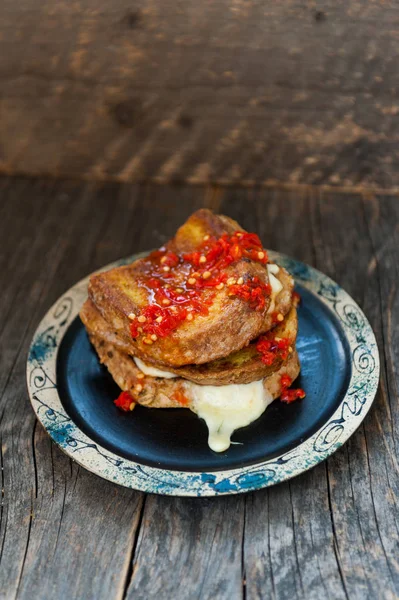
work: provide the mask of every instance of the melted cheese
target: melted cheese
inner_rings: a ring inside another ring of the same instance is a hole
[[[190,407],[197,415],[205,420],[209,431],[208,444],[210,448],[216,452],[222,452],[228,449],[230,445],[230,437],[235,430],[244,427],[259,418],[273,399],[270,393],[264,389],[263,380],[245,384],[233,384],[221,386],[203,386],[187,382],[185,385],[192,402]]]
[[[270,393],[264,389],[263,380],[259,380],[248,384],[233,384],[221,386],[204,386],[185,381],[184,385],[187,395],[191,401],[189,408],[205,421],[209,430],[208,443],[209,447],[216,452],[223,452],[229,448],[231,435],[237,429],[247,426],[261,416],[273,399]],[[144,374],[154,377],[161,377],[167,379],[175,378],[177,375],[147,365],[138,358],[134,357],[135,364]]]
[[[272,289],[271,298],[271,302],[269,308],[267,312],[268,314],[274,311],[275,307],[275,301],[276,297],[280,292],[283,288],[282,283],[275,276],[280,270],[277,264],[268,264],[267,267],[268,271],[269,281]]]
[[[139,369],[146,375],[154,377],[161,377],[167,379],[175,378],[178,376],[167,371],[163,371],[157,368],[147,365],[137,357],[133,357],[136,364]]]

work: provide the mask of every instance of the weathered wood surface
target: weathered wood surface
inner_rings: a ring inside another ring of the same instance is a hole
[[[397,68],[399,52],[399,5],[387,0],[322,0],[303,3],[297,0],[184,0],[112,0],[84,0],[71,1],[3,0],[0,18],[0,172],[61,175],[99,179],[207,182],[254,184],[280,182],[399,189],[399,77]]]
[[[252,190],[103,184],[99,185],[4,178],[0,180],[0,338],[1,452],[3,493],[0,532],[0,597],[7,600],[56,599],[94,600],[172,598],[183,599],[315,599],[394,599],[399,597],[398,532],[399,477],[397,444],[399,428],[398,385],[398,332],[399,197],[348,195],[310,191]],[[247,495],[206,499],[185,499],[151,496],[117,487],[77,467],[52,444],[40,425],[36,424],[25,387],[25,362],[29,340],[41,316],[63,291],[90,271],[121,256],[161,244],[191,212],[204,204],[240,220],[244,226],[260,233],[266,245],[313,264],[339,281],[365,310],[377,334],[382,360],[382,375],[379,396],[364,423],[346,445],[325,463],[285,484]]]

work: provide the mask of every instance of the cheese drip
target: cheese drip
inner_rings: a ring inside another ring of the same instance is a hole
[[[248,384],[233,384],[221,386],[202,386],[188,382],[184,385],[192,402],[190,409],[205,420],[209,431],[208,444],[211,449],[216,452],[223,452],[229,448],[231,436],[235,430],[246,426],[260,417],[267,407],[273,400],[272,394],[264,389],[263,381],[259,380]]]
[[[271,296],[271,302],[269,308],[267,312],[268,314],[274,311],[275,307],[275,301],[276,297],[280,292],[283,288],[283,286],[279,280],[275,276],[280,270],[278,265],[274,264],[268,264],[267,267],[269,279],[270,284],[272,289]]]
[[[139,369],[146,375],[154,377],[161,377],[167,379],[175,378],[178,376],[167,371],[163,371],[157,368],[147,365],[137,357],[133,357],[136,364]]]
[[[189,408],[205,421],[209,430],[208,443],[209,447],[216,452],[223,452],[229,448],[231,436],[235,430],[246,426],[261,416],[273,399],[270,393],[264,389],[263,380],[259,380],[248,384],[232,384],[221,386],[200,385],[185,381],[184,386],[187,396],[190,400]],[[133,357],[137,367],[146,375],[153,377],[161,377],[166,379],[177,378],[175,374],[147,365],[138,358]]]

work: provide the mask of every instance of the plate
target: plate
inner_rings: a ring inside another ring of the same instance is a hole
[[[297,290],[303,298],[298,310],[299,326],[297,348],[301,363],[301,374],[296,384],[306,390],[306,398],[289,405],[275,400],[257,421],[233,434],[231,447],[224,453],[215,453],[207,446],[207,429],[204,422],[188,409],[150,409],[139,406],[131,413],[123,413],[112,404],[120,391],[105,368],[100,365],[78,316],[79,311],[87,296],[88,276],[64,294],[45,315],[33,337],[27,364],[27,383],[31,402],[37,417],[56,444],[69,456],[88,470],[110,481],[145,492],[184,496],[208,496],[246,492],[269,486],[291,478],[313,467],[337,450],[354,432],[367,414],[375,396],[379,379],[379,356],[374,334],[363,312],[350,296],[332,280],[312,267],[276,252],[269,251],[270,257],[294,275]],[[141,253],[113,263],[101,270],[128,263],[148,253]]]

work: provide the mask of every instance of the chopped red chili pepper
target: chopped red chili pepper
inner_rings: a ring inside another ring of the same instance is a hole
[[[165,266],[174,267],[179,263],[179,256],[174,253],[169,251],[164,254],[160,260],[160,263]]]
[[[240,297],[249,303],[252,308],[259,311],[265,307],[266,299],[271,295],[271,286],[260,281],[258,277],[254,277],[242,284],[234,284],[229,287],[229,291],[231,295]]]
[[[133,403],[133,407],[134,407],[135,401],[131,394],[127,391],[123,391],[114,402],[116,406],[124,411],[129,411],[133,409],[131,407]]]
[[[159,338],[165,337],[175,330],[186,320],[191,321],[198,315],[207,315],[217,290],[222,290],[228,280],[224,269],[238,260],[245,258],[264,264],[268,263],[268,257],[257,234],[236,231],[233,235],[225,234],[218,239],[206,235],[196,251],[179,256],[163,247],[151,253],[145,261],[146,273],[139,278],[139,284],[147,289],[150,301],[149,305],[142,309],[139,315],[133,316],[130,329],[133,339],[143,335],[145,344],[152,344]],[[229,285],[230,295],[246,300],[255,310],[263,310],[267,299],[271,293],[271,287],[255,277],[244,283],[233,281],[234,285]]]
[[[278,357],[285,361],[288,357],[291,346],[291,341],[287,338],[272,338],[270,333],[260,337],[256,345],[256,348],[261,355],[261,359],[263,363],[269,366],[273,364]]]
[[[244,257],[265,264],[268,262],[268,257],[258,236],[254,233],[236,232],[233,235],[225,234],[218,239],[211,237],[202,243],[198,251],[188,253],[183,256],[184,260],[190,263],[196,267],[202,267],[222,269],[239,260]]]
[[[280,400],[286,403],[291,403],[298,399],[303,399],[306,395],[303,389],[300,388],[296,389],[288,389],[292,382],[291,378],[286,374],[281,376],[280,382],[281,382],[282,389],[280,397]]]

